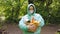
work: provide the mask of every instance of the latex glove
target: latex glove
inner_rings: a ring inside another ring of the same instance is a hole
[[[34,32],[35,32],[37,28],[36,27],[35,25],[31,24],[29,24],[28,27],[29,30],[27,31]]]

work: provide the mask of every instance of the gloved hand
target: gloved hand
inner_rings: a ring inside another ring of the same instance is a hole
[[[35,32],[37,28],[34,24],[30,23],[28,26],[28,27],[29,30],[27,31],[31,32]]]

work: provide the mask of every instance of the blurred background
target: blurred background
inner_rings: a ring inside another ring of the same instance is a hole
[[[60,27],[59,27],[60,26],[60,0],[0,0],[0,32],[1,30],[5,30],[9,32],[9,34],[14,34],[14,33],[17,34],[17,33],[15,33],[16,32],[18,31],[19,34],[21,34],[21,32],[20,29],[18,28],[18,24],[22,16],[24,16],[25,14],[27,14],[27,6],[28,6],[28,4],[33,3],[35,5],[36,8],[36,13],[38,13],[41,14],[45,21],[45,26],[42,28],[42,34],[45,34],[46,33],[46,34],[55,34],[56,32]],[[13,27],[15,30],[12,30]],[[44,28],[47,28],[44,30]],[[47,29],[49,29],[47,30]],[[18,30],[16,31],[16,30]],[[46,30],[46,31],[45,30]],[[12,32],[11,32],[12,31]],[[48,33],[47,33],[48,32]]]

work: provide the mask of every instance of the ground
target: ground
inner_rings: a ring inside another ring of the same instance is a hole
[[[56,25],[48,25],[43,27],[42,26],[41,34],[56,34],[57,30],[58,29],[60,28]],[[6,29],[8,33],[9,34],[22,34],[22,31],[19,29],[17,24],[8,24],[7,27],[7,29]]]

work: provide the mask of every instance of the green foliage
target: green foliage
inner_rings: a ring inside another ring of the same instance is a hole
[[[51,24],[49,23],[56,24],[60,24],[59,21],[60,23],[60,9],[59,11],[60,7],[60,0],[34,0],[34,3],[37,9],[37,13],[38,13],[42,15],[46,23],[47,24]]]
[[[0,17],[4,16],[5,18],[5,22],[9,22],[10,23],[15,22],[19,22],[20,18],[20,16],[24,16],[22,15],[26,14],[26,10],[28,2],[28,0],[0,0]],[[1,20],[1,19],[0,18],[0,20]]]
[[[2,20],[2,23],[4,20],[6,22],[12,23],[12,22],[19,22],[20,18],[26,14],[27,14],[27,5],[28,5],[28,0],[0,0],[0,17],[1,19],[0,20]],[[37,13],[41,14],[43,17],[46,23],[46,24],[53,23],[56,24],[56,23],[59,24],[60,21],[60,0],[33,0],[34,3],[36,7],[36,11],[37,11]],[[2,18],[1,17],[2,17]]]

